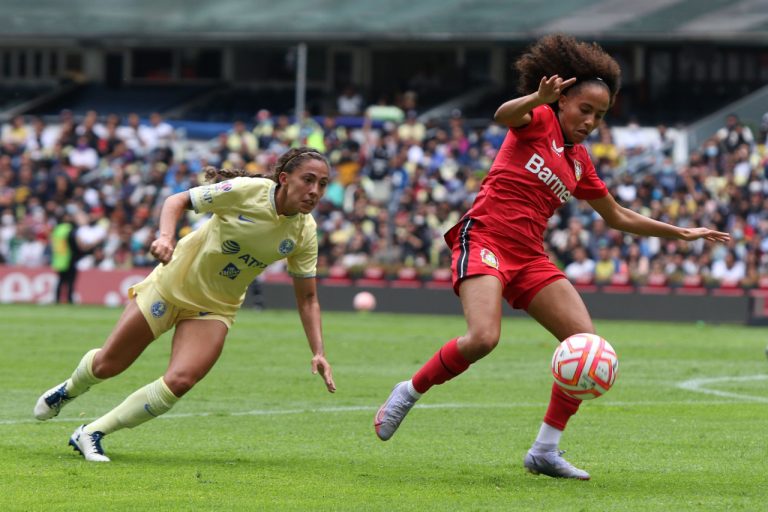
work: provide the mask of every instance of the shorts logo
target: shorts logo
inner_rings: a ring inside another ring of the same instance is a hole
[[[498,270],[499,267],[498,260],[494,253],[484,248],[480,252],[482,262],[488,266]]]
[[[575,160],[574,161],[574,167],[575,177],[578,182],[581,178],[583,173],[582,165],[579,161]]]
[[[240,247],[239,243],[233,240],[225,240],[222,244],[222,254],[235,254],[240,251]]]
[[[289,239],[285,239],[280,243],[279,248],[279,253],[282,255],[286,255],[290,253],[295,247],[295,242]]]
[[[219,273],[219,275],[226,277],[233,280],[239,275],[241,271],[238,267],[231,263],[228,263]]]
[[[162,317],[165,313],[167,309],[166,304],[162,301],[157,301],[151,305],[151,313],[153,317],[158,318]]]
[[[227,192],[231,190],[232,190],[233,186],[231,182],[227,181],[219,183],[218,182],[215,186],[216,190],[220,191],[221,192]]]

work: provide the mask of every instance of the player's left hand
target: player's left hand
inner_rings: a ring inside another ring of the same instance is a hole
[[[311,365],[312,365],[312,374],[320,374],[324,381],[328,391],[332,393],[336,391],[336,387],[334,381],[333,381],[331,365],[327,361],[323,355],[315,355],[312,359]]]
[[[696,228],[686,229],[681,238],[686,241],[692,241],[703,238],[703,239],[714,242],[728,242],[730,239],[730,234],[725,232],[721,232],[702,227]]]

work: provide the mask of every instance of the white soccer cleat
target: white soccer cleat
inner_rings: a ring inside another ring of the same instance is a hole
[[[524,467],[531,473],[535,475],[542,474],[556,478],[567,478],[583,480],[590,480],[590,475],[586,471],[576,468],[568,462],[561,456],[565,451],[557,450],[535,453],[531,450],[526,455],[524,459]]]
[[[405,417],[417,400],[408,391],[408,381],[404,381],[397,384],[394,388],[386,402],[382,405],[376,414],[374,424],[377,436],[384,442],[392,437]]]
[[[87,433],[84,430],[85,425],[82,425],[75,430],[70,439],[68,444],[73,447],[74,450],[78,452],[84,457],[86,461],[95,462],[109,462],[110,460],[105,454],[101,446],[101,441],[104,436],[102,432]]]
[[[66,381],[58,385],[41,395],[36,404],[34,410],[34,416],[39,420],[44,421],[52,418],[58,415],[61,409],[75,397],[69,397],[66,390]]]

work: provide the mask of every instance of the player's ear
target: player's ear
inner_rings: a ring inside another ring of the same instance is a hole
[[[288,174],[285,172],[280,172],[278,175],[278,182],[280,185],[284,185],[287,181],[288,177]]]

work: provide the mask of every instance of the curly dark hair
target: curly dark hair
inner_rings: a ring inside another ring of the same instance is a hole
[[[597,44],[584,42],[563,34],[546,35],[534,43],[515,63],[515,68],[519,73],[518,91],[522,94],[529,94],[537,90],[542,77],[557,74],[565,80],[575,76],[577,80],[570,90],[575,90],[586,82],[596,82],[606,84],[610,94],[610,104],[613,105],[621,85],[621,71],[618,63]]]

